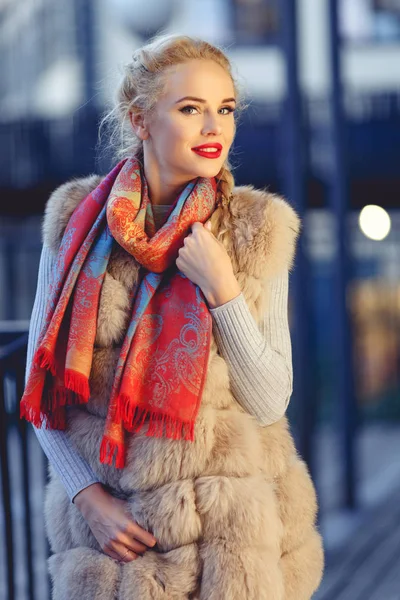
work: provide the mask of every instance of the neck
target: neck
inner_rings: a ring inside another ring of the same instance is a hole
[[[177,197],[184,189],[191,179],[183,179],[180,181],[172,175],[163,173],[161,171],[157,166],[149,164],[149,161],[144,160],[144,172],[148,187],[148,191],[150,200],[153,205],[169,205],[174,203]]]

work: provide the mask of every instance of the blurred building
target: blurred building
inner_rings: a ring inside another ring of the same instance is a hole
[[[281,140],[282,102],[286,90],[284,58],[279,48],[280,17],[279,3],[275,0],[74,0],[66,4],[58,0],[1,0],[0,5],[0,65],[2,76],[0,83],[0,140],[3,158],[0,169],[0,187],[9,199],[2,201],[2,212],[36,213],[42,211],[45,192],[68,177],[93,170],[98,166],[95,162],[98,119],[118,82],[121,65],[130,60],[133,49],[160,29],[197,35],[225,45],[237,68],[240,83],[252,104],[239,129],[237,146],[247,148],[237,159],[237,180],[279,188],[279,162],[283,149]],[[398,66],[400,62],[399,3],[395,0],[342,0],[343,67],[348,128],[349,168],[352,190],[352,207],[361,207],[378,193],[383,205],[395,207],[400,189],[398,167],[400,156],[400,103]],[[324,174],[329,165],[329,142],[326,138],[328,113],[326,105],[330,87],[330,80],[326,41],[328,33],[327,0],[298,0],[300,73],[304,97],[304,126],[310,140],[308,163],[311,206],[322,207]],[[16,190],[30,190],[29,197],[25,193],[14,196]]]

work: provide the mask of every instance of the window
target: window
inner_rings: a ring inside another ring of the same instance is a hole
[[[236,42],[239,44],[251,45],[276,43],[279,30],[279,11],[278,0],[232,0],[233,18],[233,26]]]
[[[340,8],[341,12],[341,28],[343,37],[346,41],[359,43],[384,42],[396,42],[400,41],[400,0],[341,0]]]

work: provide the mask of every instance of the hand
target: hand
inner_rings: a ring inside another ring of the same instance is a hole
[[[148,532],[141,528],[129,515],[128,503],[114,497],[106,491],[100,483],[96,483],[87,487],[75,496],[74,502],[81,512],[104,553],[117,561],[130,562],[146,551],[149,547],[153,547],[156,542],[155,538]]]
[[[185,276],[201,288],[209,304],[213,307],[220,305],[239,295],[241,290],[234,274],[230,258],[224,246],[211,232],[211,224],[209,220],[203,225],[200,221],[192,224],[192,232],[184,240],[184,244],[179,250],[176,265]]]

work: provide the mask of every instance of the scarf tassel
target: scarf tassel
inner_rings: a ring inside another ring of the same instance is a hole
[[[41,368],[45,369],[50,371],[53,376],[57,375],[56,374],[56,362],[53,354],[45,347],[40,347],[37,351],[36,355],[34,359],[35,364]]]
[[[52,413],[44,412],[31,406],[27,400],[22,400],[20,404],[20,419],[24,418],[33,424],[36,428],[40,428],[44,425],[46,429],[54,429],[65,430],[66,423],[65,418],[65,412],[64,407]]]
[[[165,426],[165,433],[167,438],[178,440],[194,441],[194,421],[186,422],[180,419],[164,413],[157,412],[145,407],[140,407],[132,402],[130,397],[125,394],[121,394],[118,398],[117,403],[117,419],[121,420],[128,431],[135,433],[139,433],[147,417],[149,420],[149,427],[146,436],[159,437],[163,437]]]
[[[49,391],[48,398],[48,408],[51,413],[54,414],[60,409],[64,408],[66,406],[74,406],[87,403],[86,398],[73,390],[68,389],[64,387],[55,387]]]
[[[103,437],[103,439],[100,448],[100,463],[112,466],[113,462],[114,454],[115,456],[115,468],[124,468],[125,464],[125,454],[124,445],[122,442],[118,442],[107,437]]]
[[[41,428],[44,424],[47,429],[65,429],[66,422],[65,417],[65,407],[83,404],[87,402],[85,396],[64,387],[54,387],[48,391],[47,396],[46,407],[43,406],[43,399],[41,407],[36,407],[32,404],[29,396],[22,399],[20,403],[20,418],[24,418],[31,423],[37,428]],[[46,394],[42,397],[46,399]]]
[[[65,369],[65,387],[84,399],[79,402],[89,401],[90,393],[89,383],[87,376],[83,375],[83,374],[71,369]],[[35,359],[35,364],[42,368],[50,371],[53,376],[56,376],[56,362],[52,353],[47,348],[43,347],[38,349]]]
[[[24,418],[28,421],[32,423],[36,428],[41,428],[45,418],[45,414],[35,407],[29,404],[29,401],[26,399],[22,399],[20,403],[20,419]]]
[[[90,391],[88,379],[85,375],[74,370],[70,369],[66,369],[64,379],[65,383],[65,387],[70,391],[76,394],[79,398],[79,403],[84,403],[88,401],[90,396]]]

